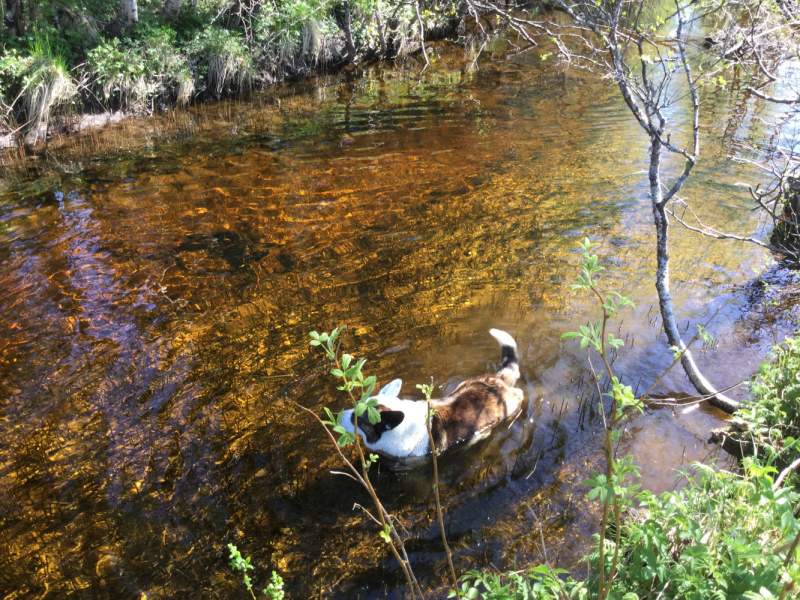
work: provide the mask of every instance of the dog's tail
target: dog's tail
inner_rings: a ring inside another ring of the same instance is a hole
[[[513,337],[506,332],[496,329],[492,329],[488,332],[500,343],[502,351],[501,360],[501,367],[497,374],[504,382],[510,386],[514,386],[520,375],[519,368],[519,362],[516,343]]]

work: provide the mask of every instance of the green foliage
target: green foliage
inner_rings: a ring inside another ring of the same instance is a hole
[[[773,353],[770,360],[762,364],[750,383],[751,398],[742,403],[742,408],[734,415],[743,420],[761,448],[769,454],[782,453],[782,462],[790,462],[798,455],[797,437],[800,432],[800,333],[786,338],[782,344],[773,348]]]
[[[294,1],[265,5],[255,19],[253,30],[254,40],[263,50],[268,59],[275,65],[292,64],[299,60],[305,67],[326,63],[332,58],[337,34],[339,30],[332,15],[333,3],[328,0],[298,0]]]
[[[247,572],[256,568],[250,562],[250,557],[243,558],[236,546],[232,544],[228,544],[230,563],[231,568],[242,573],[244,585],[253,598],[256,598],[253,589],[252,581]],[[284,583],[282,577],[272,570],[270,582],[262,593],[270,600],[283,600],[285,594],[283,590]]]
[[[800,530],[800,524],[792,514],[799,495],[786,487],[773,492],[772,468],[763,466],[759,461],[748,461],[743,476],[718,470],[697,462],[691,466],[696,474],[682,473],[690,482],[681,490],[655,497],[648,492],[636,492],[632,497],[647,511],[645,520],[623,520],[615,525],[622,528],[621,553],[625,558],[620,563],[608,597],[624,599],[629,593],[638,598],[670,598],[679,599],[738,598],[747,593],[761,593],[766,590],[777,598],[787,581],[800,582],[800,573],[793,560],[788,569],[783,566],[786,550]],[[597,574],[599,553],[595,550],[590,556],[593,573]],[[610,569],[609,552],[605,557]],[[604,541],[613,548],[614,542]]]
[[[193,79],[188,64],[175,46],[175,33],[167,27],[145,29],[136,39],[126,38],[123,42],[118,39],[104,40],[88,54],[87,63],[97,88],[98,94],[106,101],[127,109],[143,109],[156,98],[175,99],[181,104],[187,103],[194,86]]]
[[[597,286],[596,275],[604,269],[598,262],[598,257],[590,251],[597,245],[587,238],[579,245],[582,250],[581,272],[577,277],[578,283],[570,285],[571,290],[591,292],[597,295],[601,300],[601,306],[603,310],[603,317],[594,324],[590,323],[584,326],[580,326],[578,332],[568,332],[561,335],[562,339],[580,339],[580,349],[586,349],[590,344],[599,354],[604,355],[605,342],[602,337],[605,330],[605,323],[608,319],[616,317],[622,308],[629,306],[635,309],[635,305],[629,298],[614,291],[609,292],[604,300]],[[609,333],[607,343],[615,350],[624,345],[624,341]]]
[[[270,582],[263,591],[266,597],[271,600],[283,600],[285,594],[283,588],[284,583],[282,577],[272,570]]]
[[[11,96],[14,92],[14,88],[19,86],[25,73],[28,71],[32,62],[32,58],[28,55],[23,55],[17,48],[11,48],[4,51],[0,57],[0,98],[5,106],[10,106],[14,100]]]
[[[247,571],[256,568],[250,564],[250,558],[243,558],[237,548],[237,547],[232,544],[228,544],[230,555],[229,557],[231,561],[230,564],[231,568],[237,571],[241,571],[243,574],[243,581],[246,588],[252,595],[252,583]]]
[[[21,107],[25,115],[25,129],[37,137],[40,126],[46,123],[53,109],[72,100],[76,92],[76,87],[69,74],[64,57],[52,48],[49,37],[36,35],[31,40],[28,59],[24,62],[12,59],[6,62],[10,71],[22,74],[18,99],[21,99]]]
[[[558,576],[567,575],[567,571],[560,569],[551,569],[546,566],[541,565],[524,572],[496,573],[485,573],[472,570],[464,575],[460,589],[461,597],[468,599],[482,598],[486,600],[573,600],[589,598],[589,590],[582,584],[568,577],[563,582]],[[456,597],[456,591],[451,591],[448,598]]]
[[[376,377],[372,375],[365,377],[362,370],[366,360],[362,358],[354,361],[354,357],[346,352],[339,357],[339,347],[336,342],[340,335],[347,329],[343,326],[334,329],[330,334],[326,332],[320,333],[313,331],[309,334],[309,346],[322,348],[326,356],[335,365],[330,370],[330,374],[342,380],[342,384],[336,387],[339,391],[347,391],[352,401],[356,417],[361,417],[366,411],[370,423],[374,425],[380,422],[381,418],[377,408],[378,400],[372,396],[376,383]],[[340,434],[337,443],[342,448],[356,441],[356,434],[345,430],[341,423],[343,411],[334,416],[328,408],[324,407],[327,417],[323,422],[327,426],[331,427],[335,433]],[[368,467],[373,461],[372,457],[364,462]],[[359,396],[352,394],[356,389],[360,390]]]
[[[380,533],[379,531],[380,536],[384,541],[386,543],[391,543],[391,526],[387,523],[384,527],[384,528]]]

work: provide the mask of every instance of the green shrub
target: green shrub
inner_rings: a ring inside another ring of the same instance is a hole
[[[19,90],[21,83],[23,77],[30,67],[32,61],[30,56],[23,56],[17,48],[11,48],[5,50],[0,57],[0,100],[3,104],[4,113],[10,111],[15,100],[14,96]]]
[[[551,569],[542,565],[529,570],[506,573],[490,573],[471,571],[463,576],[459,597],[469,599],[481,598],[488,600],[582,600],[589,597],[589,590],[582,584],[568,577],[562,581],[561,577],[568,573],[561,569]],[[457,595],[454,589],[448,597],[454,599]]]
[[[105,102],[110,102],[128,110],[143,110],[157,98],[174,99],[179,104],[187,104],[194,89],[194,80],[187,62],[175,47],[175,33],[168,27],[152,28],[140,39],[121,41],[117,39],[104,40],[88,54],[87,62],[99,93]]]
[[[762,364],[750,384],[751,398],[744,402],[742,408],[734,415],[746,423],[750,434],[755,438],[761,448],[772,454],[782,453],[781,462],[785,463],[793,460],[797,456],[796,440],[800,431],[800,337],[796,336],[786,338],[782,344],[773,348],[773,355],[770,360]]]
[[[263,50],[266,58],[275,69],[288,65],[296,67],[310,67],[328,62],[335,54],[335,39],[340,33],[331,15],[331,3],[317,0],[284,2],[279,6],[265,5],[255,19],[253,35],[255,40]]]
[[[653,598],[699,600],[749,597],[747,593],[760,593],[767,599],[764,589],[777,598],[788,582],[800,583],[800,572],[793,556],[787,558],[786,551],[800,530],[800,524],[793,516],[793,507],[800,496],[790,488],[773,489],[774,467],[764,467],[758,460],[747,459],[742,476],[697,463],[691,465],[697,475],[684,474],[690,481],[684,489],[656,497],[648,492],[641,492],[638,499],[647,510],[647,517],[641,522],[622,520],[621,553],[625,558],[620,564],[609,598]],[[596,572],[597,551],[589,559]],[[784,560],[789,560],[789,569],[783,566]],[[606,540],[606,544],[613,547],[613,542]]]

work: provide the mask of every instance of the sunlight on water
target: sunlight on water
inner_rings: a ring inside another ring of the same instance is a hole
[[[284,576],[290,596],[381,597],[402,591],[402,578],[372,524],[353,506],[369,500],[351,480],[329,473],[340,468],[322,432],[286,400],[320,410],[345,406],[320,357],[307,347],[307,333],[347,323],[346,350],[369,358],[366,369],[384,383],[401,376],[407,396],[432,376],[442,394],[467,377],[494,370],[501,356],[488,328],[506,329],[519,341],[526,414],[485,441],[445,456],[440,467],[447,524],[458,568],[509,567],[541,559],[529,504],[544,525],[551,562],[573,569],[595,526],[581,482],[601,462],[596,405],[585,354],[559,336],[597,314],[590,300],[568,291],[577,269],[577,242],[587,236],[599,242],[605,283],[629,293],[638,307],[616,325],[627,343],[615,365],[625,381],[643,391],[669,362],[651,281],[654,243],[645,185],[645,140],[612,87],[582,72],[545,71],[532,53],[506,60],[509,48],[496,44],[474,70],[458,49],[442,44],[434,68],[424,75],[375,67],[361,79],[329,78],[244,102],[205,105],[163,121],[123,125],[105,135],[135,138],[128,151],[102,161],[66,156],[68,169],[17,180],[0,199],[0,399],[0,565],[0,587],[15,597],[233,597],[240,584],[227,565],[226,543],[235,543],[257,566],[257,587],[274,568]],[[772,339],[742,291],[763,253],[735,243],[713,242],[673,228],[673,292],[688,337],[722,304],[729,303],[711,329],[719,346],[697,357],[713,382],[726,387],[750,375]],[[685,193],[699,202],[699,213],[730,232],[762,233],[737,182],[756,175],[725,157],[761,128],[764,106],[735,97],[709,98],[718,126],[704,134],[707,161]],[[626,443],[645,467],[642,484],[658,492],[672,486],[675,468],[710,456],[707,433],[722,417],[710,408],[687,415],[654,409],[635,420]],[[398,472],[374,468],[377,492],[413,535],[407,546],[424,587],[439,588],[446,578],[426,468]],[[676,371],[655,390],[663,395],[692,393],[684,377]],[[130,133],[153,125],[166,133],[148,138]]]

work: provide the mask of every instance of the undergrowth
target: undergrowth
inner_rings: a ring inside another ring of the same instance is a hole
[[[798,457],[797,437],[800,432],[800,334],[785,338],[782,344],[775,347],[769,360],[762,364],[750,384],[751,398],[745,402],[735,416],[746,425],[748,433],[754,440],[757,448],[766,454],[768,458],[779,458],[782,463],[790,463]]]
[[[189,64],[175,46],[175,31],[167,27],[159,27],[138,38],[122,41],[118,39],[104,40],[88,53],[87,62],[93,83],[90,89],[108,106],[117,106],[126,110],[140,111],[152,107],[153,102],[160,99],[183,105],[188,104],[195,87],[194,79]]]
[[[352,60],[401,56],[419,48],[420,33],[413,3],[397,0],[299,0],[251,1],[231,4],[215,0],[182,3],[177,16],[164,14],[164,3],[138,2],[139,22],[121,32],[110,32],[120,2],[101,0],[66,0],[55,4],[41,0],[26,0],[9,4],[5,27],[0,29],[0,98],[6,130],[21,126],[28,131],[38,131],[57,108],[75,101],[84,109],[144,112],[185,104],[202,97],[217,98]],[[434,35],[453,28],[465,10],[460,0],[424,0],[420,2],[425,30]],[[352,57],[345,51],[347,23],[356,51]],[[348,20],[345,7],[350,7]]]
[[[243,91],[250,89],[255,79],[255,72],[250,52],[246,46],[242,35],[233,31],[212,27],[201,32],[188,44],[187,48],[196,72],[203,88],[215,97],[220,97],[224,91],[238,90]]]

